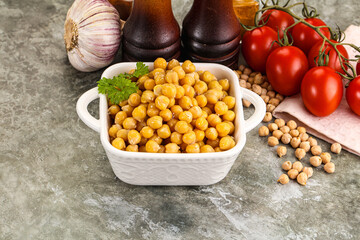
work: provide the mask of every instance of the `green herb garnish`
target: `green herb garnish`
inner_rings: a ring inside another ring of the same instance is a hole
[[[106,94],[110,102],[114,104],[118,104],[122,101],[127,100],[132,93],[136,93],[138,89],[137,83],[130,80],[134,77],[137,78],[148,73],[149,73],[148,67],[142,62],[137,62],[135,72],[131,74],[126,73],[120,74],[117,76],[115,76],[111,79],[103,77],[102,79],[98,81],[98,92],[102,94]]]

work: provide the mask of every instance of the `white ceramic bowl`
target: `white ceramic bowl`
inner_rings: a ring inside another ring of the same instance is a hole
[[[234,72],[230,69],[222,65],[205,63],[195,63],[196,70],[207,70],[214,74],[218,79],[227,78],[230,82],[230,94],[236,98],[235,114],[236,113],[234,138],[235,136],[236,146],[228,151],[211,153],[201,153],[185,154],[131,152],[123,151],[117,149],[111,145],[108,134],[109,124],[108,108],[106,96],[99,93],[96,87],[84,93],[78,100],[76,108],[80,118],[87,126],[100,133],[100,138],[114,172],[119,179],[127,183],[137,185],[208,185],[216,183],[223,179],[227,174],[244,146],[246,141],[246,133],[258,125],[262,120],[265,114],[266,110],[265,104],[261,98],[251,91],[240,87],[238,79]],[[130,63],[126,62],[116,64],[109,67],[104,71],[101,77],[111,78],[116,75],[126,72],[137,67],[135,62]],[[255,112],[249,119],[244,120],[242,101],[243,98],[251,102],[255,107]],[[88,112],[87,107],[89,103],[100,97],[99,109],[100,120],[96,119]],[[153,69],[153,63],[145,63],[151,69]]]

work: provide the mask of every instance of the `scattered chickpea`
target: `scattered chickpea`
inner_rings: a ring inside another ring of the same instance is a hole
[[[322,152],[320,155],[321,160],[322,158],[322,163],[325,164],[329,163],[331,160],[331,155],[327,152]]]
[[[258,84],[253,84],[252,87],[252,91],[259,95],[261,95],[262,91],[261,85],[260,87]]]
[[[291,120],[287,122],[287,126],[291,129],[289,130],[292,130],[297,128],[297,123],[293,120]]]
[[[311,153],[315,156],[317,156],[321,154],[322,152],[322,150],[320,146],[318,145],[311,147]]]
[[[272,132],[278,129],[278,127],[275,123],[271,123],[269,124],[268,125],[269,131]]]
[[[340,144],[338,143],[333,143],[331,146],[331,151],[336,154],[339,154],[341,152],[342,148]]]
[[[247,100],[243,99],[242,100],[243,106],[247,108],[251,106],[251,102]]]
[[[269,96],[265,95],[261,95],[260,97],[262,98],[265,103],[268,103],[269,99]]]
[[[276,94],[274,91],[268,89],[267,95],[271,98],[275,98]]]
[[[281,138],[281,142],[284,144],[289,144],[290,143],[292,138],[290,134],[288,133],[284,133],[286,134],[283,134]]]
[[[335,172],[335,164],[333,162],[329,162],[324,165],[324,169],[327,173],[331,173],[330,174]]]
[[[306,133],[306,129],[303,127],[300,126],[296,129],[298,130],[300,134],[302,133]]]
[[[298,175],[299,174],[298,170],[294,169],[290,169],[287,174],[288,174],[289,178],[291,179],[295,179]]]
[[[272,113],[274,111],[275,107],[273,104],[267,104],[266,109],[267,112],[271,112]]]
[[[269,129],[265,126],[261,126],[259,129],[259,136],[263,137],[264,136],[268,136],[269,134]]]
[[[275,119],[275,121],[274,122],[278,125],[279,129],[284,126],[285,126],[285,121],[284,120],[279,118],[280,119]]]
[[[296,137],[293,137],[290,142],[290,145],[294,148],[298,148],[301,142],[300,138]]]
[[[313,168],[309,167],[304,167],[303,170],[303,172],[307,174],[308,178],[312,177],[313,173]]]
[[[290,131],[290,135],[293,137],[298,137],[299,135],[299,131],[295,129],[291,130]]]
[[[272,134],[273,134],[273,136],[280,140],[283,134],[280,130],[274,130]]]
[[[297,161],[293,163],[292,168],[293,169],[298,170],[296,171],[301,172],[303,168],[303,166],[301,162],[299,161]]]
[[[282,169],[286,171],[290,171],[288,170],[292,169],[292,163],[289,161],[285,161],[282,165]]]
[[[311,151],[310,150],[311,146],[310,148],[310,142],[306,141],[302,141],[304,142],[301,142],[299,147],[305,150],[305,152]]]
[[[298,158],[300,160],[304,158],[306,154],[306,151],[305,150],[301,148],[297,148],[295,151],[295,155],[297,159]]]
[[[275,97],[280,100],[280,102],[284,100],[284,96],[278,93],[277,93]]]
[[[280,104],[280,100],[276,98],[272,98],[269,100],[269,104],[271,104],[275,106],[276,107]]]
[[[285,156],[287,152],[287,148],[284,146],[279,146],[277,149],[277,153],[280,158],[284,156],[284,154]]]
[[[297,181],[299,184],[304,186],[305,185],[306,185],[308,178],[307,174],[303,172],[301,172],[297,177]]]
[[[273,147],[279,144],[279,140],[275,137],[274,136],[270,136],[268,139],[268,145]]]
[[[308,141],[309,141],[311,147],[312,147],[317,145],[317,140],[312,137],[309,137]]]
[[[288,183],[289,182],[289,178],[288,175],[284,174],[282,174],[277,181],[278,182],[279,182],[284,185]]]
[[[263,122],[270,122],[272,119],[272,114],[270,112],[266,112],[266,113],[263,119]]]
[[[301,141],[303,142],[308,140],[309,139],[309,135],[306,133],[300,133],[300,135],[299,136]]]
[[[320,157],[318,156],[312,156],[309,161],[311,165],[315,167],[319,167],[321,165],[322,161]]]
[[[289,133],[290,132],[290,128],[287,126],[283,126],[279,128],[281,129],[280,130],[285,134],[285,133]]]

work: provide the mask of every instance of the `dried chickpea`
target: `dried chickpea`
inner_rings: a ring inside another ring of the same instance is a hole
[[[209,127],[211,128],[207,128],[205,132],[205,135],[207,139],[214,140],[218,138],[218,134],[217,130],[213,127]]]
[[[338,143],[333,143],[331,146],[331,152],[336,153],[334,154],[339,154],[340,153],[342,148],[340,144]]]
[[[111,105],[108,109],[108,114],[112,116],[113,118],[120,110],[120,106],[118,105]]]
[[[190,132],[185,133],[182,138],[182,141],[187,144],[190,145],[190,144],[194,144],[196,141],[196,135],[194,131],[188,131]]]
[[[284,146],[279,146],[277,149],[277,153],[280,158],[286,155],[287,152],[287,148]]]
[[[189,153],[200,153],[200,147],[198,143],[193,143],[195,144],[187,145],[186,148],[186,152]]]
[[[284,126],[285,126],[285,121],[284,120],[279,118],[280,119],[275,119],[275,121],[274,121],[278,126],[279,129]]]
[[[300,133],[299,137],[302,142],[307,141],[309,139],[309,135],[306,133]]]
[[[270,136],[268,139],[268,145],[273,147],[279,144],[279,140],[275,137],[274,136]]]
[[[245,99],[242,99],[243,106],[247,108],[249,108],[251,106],[251,102]]]
[[[276,130],[278,130],[278,126],[274,123],[269,123],[271,124],[268,124],[269,131],[272,132]]]
[[[335,171],[335,164],[333,162],[329,162],[324,165],[324,170],[328,173],[334,173]]]
[[[306,133],[306,129],[303,127],[299,126],[298,128],[297,126],[297,130],[298,130],[300,134],[305,133]]]
[[[259,95],[261,95],[262,91],[262,90],[261,86],[257,84],[253,84],[252,87],[252,91]]]
[[[266,105],[266,111],[271,113],[275,110],[275,106],[269,103]]]
[[[299,172],[301,172],[303,168],[303,166],[301,162],[299,161],[297,161],[293,163],[292,168],[293,169],[295,169]]]
[[[294,148],[298,148],[299,147],[301,142],[300,138],[296,137],[293,137],[290,142],[290,145]]]
[[[187,133],[190,129],[188,123],[184,121],[178,121],[175,125],[175,131],[182,134]]]
[[[306,174],[308,177],[308,178],[312,177],[313,173],[313,169],[310,167],[304,167],[303,170],[304,174],[305,172]]]
[[[241,87],[246,88],[246,80],[242,79],[240,79],[239,83]]]
[[[118,149],[121,150],[123,150],[125,147],[125,141],[121,138],[115,138],[112,142],[112,146],[113,146]]]
[[[322,161],[320,157],[318,156],[312,156],[309,161],[311,165],[315,167],[319,167],[321,165]]]
[[[213,147],[209,145],[205,145],[200,147],[200,152],[202,153],[206,153],[215,152],[215,151]]]
[[[249,68],[245,68],[243,71],[244,74],[246,75],[250,75],[252,72],[253,71]]]
[[[288,175],[290,179],[294,179],[298,176],[299,172],[295,169],[290,169],[287,174],[288,174]]]
[[[267,92],[267,95],[271,98],[275,98],[276,95],[274,91],[270,90]]]
[[[288,170],[292,169],[292,163],[289,161],[285,161],[282,165],[282,169],[286,171],[290,171]]]
[[[119,111],[115,116],[114,122],[117,124],[120,124],[120,126],[127,117],[127,113],[124,111]]]
[[[126,151],[133,152],[138,152],[139,150],[139,149],[138,145],[129,145],[126,147]]]
[[[282,138],[283,134],[280,130],[274,130],[272,133],[272,135],[278,139],[279,140]]]
[[[331,160],[331,155],[327,152],[322,152],[320,155],[321,160],[322,158],[322,163],[325,164],[330,162]]]
[[[163,121],[162,117],[158,116],[152,116],[154,117],[150,117],[147,121],[147,125],[153,129],[158,129],[163,125]]]
[[[322,150],[320,146],[318,145],[311,147],[311,153],[315,156],[317,156],[321,154],[322,152]]]
[[[272,119],[272,114],[270,112],[266,112],[266,113],[263,119],[263,122],[270,122]]]
[[[233,138],[229,136],[225,136],[220,139],[219,146],[222,151],[228,150],[234,147],[235,146],[235,142]]]
[[[297,177],[297,182],[301,185],[305,186],[307,182],[308,178],[307,174],[303,172],[301,172]]]
[[[142,137],[146,138],[150,138],[154,135],[154,131],[151,127],[147,126],[145,126],[145,127],[141,129],[140,133]]]
[[[280,100],[281,103],[284,99],[284,96],[278,93],[276,94],[276,98]]]
[[[183,135],[177,132],[172,132],[170,138],[170,140],[171,142],[176,144],[179,145],[183,143],[182,138]]]
[[[298,128],[297,127],[297,123],[293,120],[289,120],[287,123],[287,125],[290,129],[291,130]]]
[[[165,139],[170,137],[171,136],[171,132],[170,128],[167,124],[163,124],[160,128],[157,129],[157,134],[160,138]]]
[[[301,148],[305,150],[305,152],[311,151],[310,150],[311,146],[310,148],[310,142],[306,141],[303,142],[301,142],[299,146]]]
[[[305,150],[301,148],[297,148],[295,151],[295,155],[297,159],[298,158],[300,160],[304,158],[306,154],[306,151]]]
[[[299,135],[299,131],[295,129],[291,130],[290,131],[290,135],[293,137],[298,137]]]
[[[268,104],[269,98],[270,100],[269,96],[261,94],[263,95],[260,96],[266,104],[267,102]]]
[[[284,126],[280,127],[280,130],[285,134],[286,133],[290,133],[290,128],[287,126]]]
[[[135,145],[139,143],[141,139],[141,137],[140,133],[136,130],[130,130],[128,133],[128,140],[129,144],[134,145]]]
[[[193,116],[191,112],[189,111],[183,111],[185,112],[181,112],[178,117],[180,121],[184,121],[188,123],[191,123],[192,119],[193,121]]]
[[[206,119],[202,117],[201,117],[197,119],[196,122],[196,127],[199,129],[204,131],[205,130],[208,128],[208,123]]]
[[[280,100],[276,98],[270,98],[269,102],[268,103],[276,107],[280,104]]]
[[[135,119],[132,117],[127,117],[123,122],[122,124],[123,128],[131,130],[131,129],[135,129],[137,125],[137,123],[136,119]]]
[[[284,144],[289,144],[290,143],[292,138],[290,134],[288,133],[284,133],[286,134],[283,134],[281,138],[281,142]]]
[[[195,72],[196,68],[194,64],[189,60],[187,60],[183,62],[182,67],[184,69],[185,73],[190,73]]]
[[[268,136],[269,134],[269,128],[268,130],[267,126],[261,126],[259,129],[259,136],[264,137],[264,136]]]
[[[155,141],[154,140],[150,140],[146,143],[145,148],[146,152],[156,153],[158,152],[160,148],[159,144]]]
[[[310,136],[308,140],[309,142],[311,147],[318,145],[317,144],[317,140],[315,138],[311,137]]]
[[[278,182],[279,182],[284,185],[288,183],[289,182],[289,178],[288,175],[284,174],[282,174],[277,181]]]

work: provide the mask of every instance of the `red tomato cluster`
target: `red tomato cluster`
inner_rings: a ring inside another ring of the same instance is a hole
[[[274,90],[285,96],[289,96],[300,93],[305,107],[313,114],[320,117],[327,116],[334,112],[340,104],[343,94],[343,83],[342,78],[338,73],[344,74],[343,66],[346,70],[347,68],[344,61],[340,61],[337,53],[334,48],[328,43],[323,44],[323,39],[316,31],[302,23],[295,24],[293,17],[289,14],[280,10],[271,9],[264,12],[259,22],[263,26],[245,33],[242,40],[242,52],[245,59],[249,66],[254,70],[267,74],[268,79]],[[353,111],[360,116],[360,75],[349,84],[349,86],[346,91],[346,97],[348,104]],[[326,38],[330,39],[330,32],[325,23],[320,18],[306,18],[304,20],[314,26],[324,26],[319,30]],[[278,33],[281,40],[287,27],[288,29],[288,38],[293,40],[293,46],[281,46],[277,43]],[[319,66],[320,57],[324,57],[323,52],[328,55],[328,63],[327,67]],[[349,55],[343,46],[339,45],[335,48],[347,59]],[[357,73],[360,74],[360,60],[357,66]],[[338,42],[331,40],[334,44]]]

